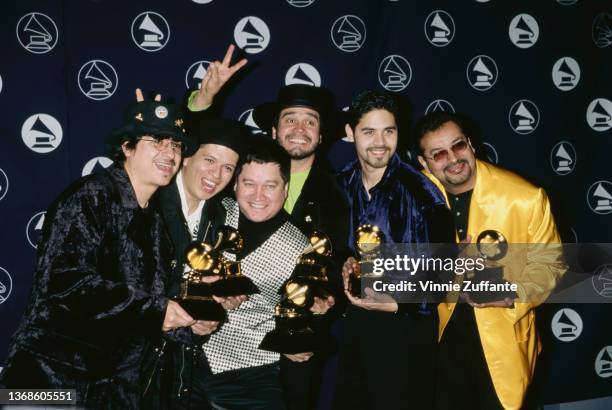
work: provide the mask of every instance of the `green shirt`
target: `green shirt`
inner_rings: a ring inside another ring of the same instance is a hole
[[[309,174],[310,168],[307,169],[307,170],[295,173],[291,173],[287,199],[284,204],[284,208],[287,213],[291,214],[296,203],[301,193],[302,189]]]
[[[196,90],[195,90],[189,95],[187,105],[189,111],[193,112],[197,112],[206,110],[211,106],[207,106],[200,109],[195,109],[193,101],[198,93],[200,91]]]

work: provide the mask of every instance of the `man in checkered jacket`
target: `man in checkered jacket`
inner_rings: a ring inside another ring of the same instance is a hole
[[[241,261],[241,271],[259,287],[260,293],[251,296],[236,309],[228,311],[228,319],[203,347],[210,366],[211,374],[205,380],[207,398],[214,408],[249,409],[284,409],[285,405],[279,381],[279,354],[257,349],[266,333],[274,329],[274,307],[279,301],[278,290],[291,274],[299,257],[308,244],[308,239],[290,220],[283,206],[287,194],[290,171],[290,158],[282,148],[270,140],[259,139],[251,145],[236,171],[235,199],[225,198],[223,204],[227,212],[225,224],[239,229],[244,241],[244,248],[236,257]],[[311,357],[311,351],[287,356],[291,361],[306,361]]]

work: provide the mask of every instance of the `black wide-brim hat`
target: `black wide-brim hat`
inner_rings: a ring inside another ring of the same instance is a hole
[[[333,110],[334,104],[333,94],[326,88],[300,84],[285,85],[280,89],[275,102],[268,102],[258,106],[253,111],[253,119],[259,128],[269,134],[273,125],[275,127],[274,120],[284,108],[291,107],[303,107],[310,108],[318,112],[321,119],[321,123],[325,123]]]
[[[197,150],[198,144],[188,135],[184,126],[184,112],[179,106],[169,103],[148,100],[130,104],[126,110],[124,117],[124,125],[112,132],[106,140],[106,144],[111,147],[121,145],[128,137],[136,137],[144,135],[149,135],[159,138],[171,138],[176,141],[180,141],[184,145],[183,156],[186,157],[190,156]]]

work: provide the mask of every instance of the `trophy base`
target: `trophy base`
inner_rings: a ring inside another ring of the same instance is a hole
[[[289,333],[282,331],[275,330],[268,333],[259,345],[259,349],[269,351],[285,354],[291,354],[320,351],[326,344],[326,338],[311,331],[300,333]]]
[[[245,276],[241,276],[239,277],[233,277],[222,279],[211,284],[211,291],[216,296],[222,297],[254,294],[260,292],[257,286],[253,283],[251,279]]]
[[[174,299],[194,320],[202,320],[217,321],[221,322],[225,320],[227,316],[225,309],[218,303],[213,300],[183,299]]]

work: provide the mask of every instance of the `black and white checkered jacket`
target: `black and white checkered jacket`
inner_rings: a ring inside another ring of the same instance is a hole
[[[279,360],[280,354],[257,349],[266,333],[274,329],[274,307],[280,301],[279,288],[290,276],[298,259],[308,244],[306,236],[288,220],[260,246],[241,260],[241,268],[243,273],[254,281],[260,290],[259,294],[252,295],[238,309],[228,312],[228,320],[203,346],[213,374],[231,370],[268,364]],[[239,208],[236,201],[230,198],[225,198],[222,203],[227,210],[225,224],[238,229]],[[225,254],[230,260],[235,255]]]

